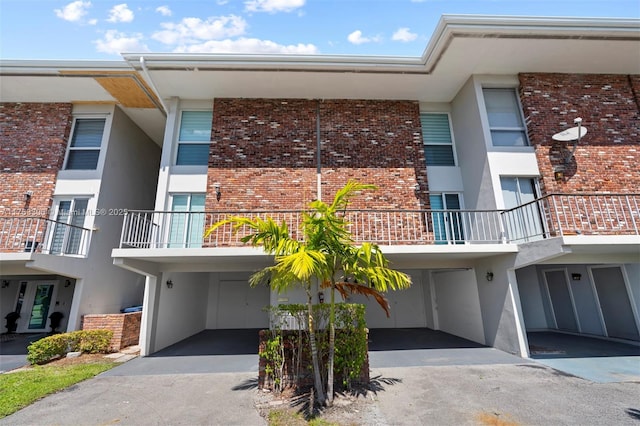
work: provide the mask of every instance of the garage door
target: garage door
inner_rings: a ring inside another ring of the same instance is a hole
[[[422,282],[414,277],[412,277],[413,283],[411,287],[405,290],[393,291],[389,291],[386,295],[391,308],[391,315],[388,319],[385,313],[373,298],[368,299],[364,296],[354,296],[351,300],[355,303],[363,303],[366,307],[367,328],[407,328],[426,327],[425,300]]]
[[[270,304],[270,290],[267,286],[250,287],[246,280],[231,280],[220,282],[217,303],[217,329],[269,328],[269,318],[267,312],[263,309]]]

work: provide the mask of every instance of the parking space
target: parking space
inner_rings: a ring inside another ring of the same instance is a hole
[[[598,383],[617,382],[640,382],[640,345],[637,344],[606,340],[600,338],[553,332],[529,332],[528,336],[531,359],[560,371]]]

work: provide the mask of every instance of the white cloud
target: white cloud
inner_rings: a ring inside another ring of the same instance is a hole
[[[316,46],[311,44],[282,45],[269,40],[264,40],[253,38],[240,38],[233,40],[229,39],[221,40],[212,40],[197,44],[193,44],[186,46],[181,46],[175,49],[174,52],[181,53],[246,53],[269,54],[317,54],[318,50]]]
[[[168,6],[164,5],[164,6],[157,7],[155,11],[159,13],[163,16],[172,16],[172,12],[171,10]]]
[[[246,21],[241,17],[234,15],[214,17],[208,18],[204,21],[199,18],[185,18],[177,23],[162,23],[161,25],[164,29],[153,34],[152,38],[165,44],[170,45],[192,44],[205,40],[213,40],[243,35],[245,32],[247,25]]]
[[[134,17],[133,11],[129,9],[127,3],[123,4],[120,4],[113,7],[109,12],[109,17],[106,21],[115,23],[122,22],[128,23],[133,21]]]
[[[392,40],[396,41],[409,42],[414,40],[418,37],[416,33],[411,33],[408,27],[403,27],[395,31],[392,36]]]
[[[82,1],[78,0],[68,4],[61,9],[55,9],[54,11],[57,17],[70,22],[82,22],[84,16],[88,14],[88,9],[92,6],[91,2],[87,1]]]
[[[151,50],[143,42],[143,34],[133,34],[129,35],[113,30],[108,30],[102,39],[96,40],[94,41],[97,51],[117,55],[128,52],[132,53],[143,52],[148,52]]]
[[[349,34],[347,38],[349,42],[350,42],[357,45],[372,42],[376,42],[380,41],[380,37],[379,36],[371,37],[363,37],[362,32],[363,31],[357,30]]]
[[[266,12],[270,13],[283,12],[291,12],[305,5],[306,0],[247,0],[245,3],[245,10],[251,12]]]

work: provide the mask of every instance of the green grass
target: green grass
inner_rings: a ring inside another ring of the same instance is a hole
[[[66,388],[74,384],[92,377],[117,365],[116,363],[104,361],[64,366],[36,366],[31,369],[10,373],[0,374],[0,418],[7,416],[29,405],[42,397]]]

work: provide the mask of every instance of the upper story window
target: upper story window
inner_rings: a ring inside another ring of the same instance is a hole
[[[178,140],[178,147],[176,161],[176,165],[208,165],[209,153],[209,146],[211,138],[212,120],[212,111],[183,111],[181,115],[180,128]]]
[[[526,131],[515,89],[511,88],[484,88],[483,91],[492,140],[493,146],[528,146]]]
[[[70,170],[96,170],[98,165],[104,130],[106,120],[103,118],[90,118],[85,119],[76,119],[74,125],[73,134],[69,145],[65,169]]]
[[[425,113],[420,115],[425,153],[426,161],[426,165],[437,166],[455,166],[455,162],[451,132],[448,114],[440,113]]]

